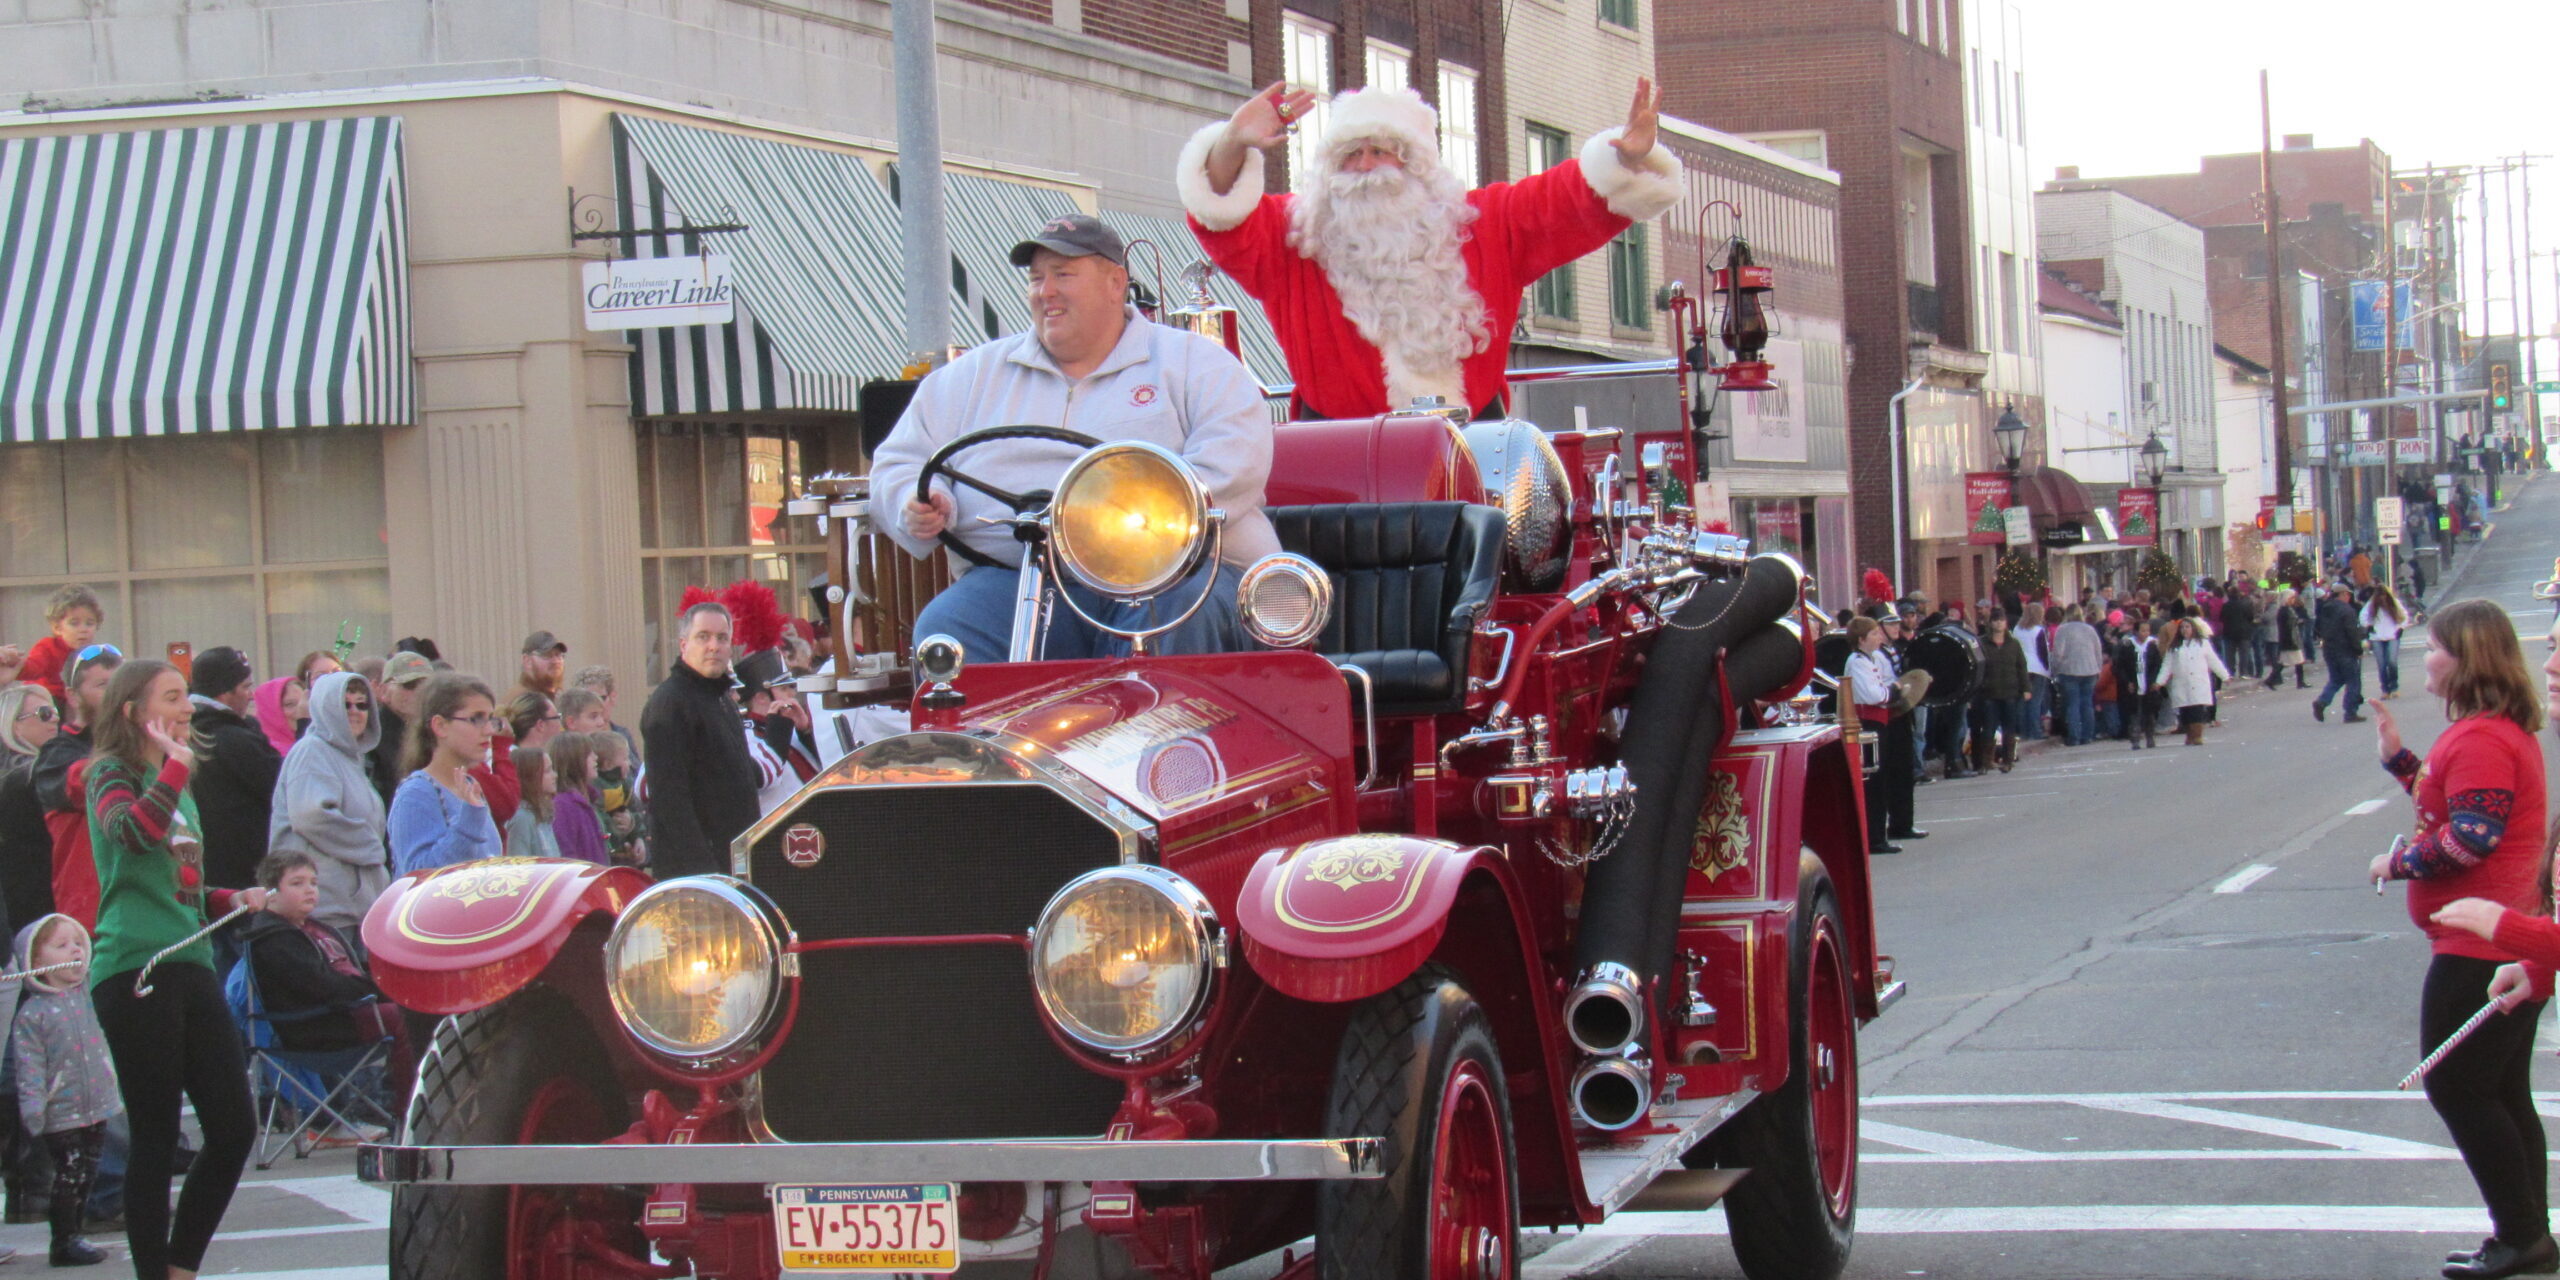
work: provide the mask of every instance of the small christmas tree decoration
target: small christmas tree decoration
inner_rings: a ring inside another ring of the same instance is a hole
[[[1995,586],[2002,591],[2030,595],[2040,593],[2045,589],[2047,581],[2045,568],[2041,560],[2019,550],[2012,550],[2002,557],[1995,570]]]

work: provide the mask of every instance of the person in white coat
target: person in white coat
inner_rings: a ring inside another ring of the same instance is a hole
[[[2366,628],[2374,655],[2380,688],[2377,701],[2395,697],[2399,683],[2397,664],[2397,643],[2406,624],[2404,610],[2389,587],[2377,585],[2372,591],[2361,612],[2361,621]]]
[[[2166,690],[2170,704],[2178,708],[2178,717],[2188,746],[2203,746],[2205,726],[2211,718],[2215,702],[2215,679],[2229,680],[2231,674],[2194,619],[2172,619],[2166,636],[2167,657],[2162,661],[2158,687]]]
[[[367,773],[366,760],[378,743],[381,731],[370,685],[356,672],[335,672],[314,680],[308,705],[310,727],[284,759],[272,799],[269,852],[300,852],[311,857],[318,871],[320,896],[314,919],[352,933],[388,883],[387,808]]]

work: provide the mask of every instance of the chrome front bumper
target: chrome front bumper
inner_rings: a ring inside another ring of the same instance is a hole
[[[359,1151],[358,1177],[368,1184],[529,1185],[1016,1182],[1167,1182],[1370,1179],[1381,1177],[1382,1138],[1155,1141],[1049,1140],[889,1143],[450,1146],[365,1145]]]

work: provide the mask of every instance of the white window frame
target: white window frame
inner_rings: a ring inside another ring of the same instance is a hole
[[[1365,85],[1370,88],[1392,90],[1413,88],[1412,68],[1413,54],[1409,51],[1387,42],[1370,38],[1365,49]]]
[[[1439,143],[1444,166],[1466,187],[1472,189],[1480,182],[1479,75],[1474,69],[1443,60],[1438,66]]]
[[[1308,89],[1317,95],[1314,103],[1288,136],[1287,157],[1293,189],[1315,170],[1316,148],[1329,126],[1330,106],[1328,98],[1337,85],[1333,64],[1334,26],[1319,19],[1284,9],[1282,37],[1283,78],[1290,86]]]

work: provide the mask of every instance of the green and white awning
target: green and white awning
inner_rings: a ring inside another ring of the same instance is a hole
[[[627,230],[665,232],[631,241],[630,255],[642,258],[718,253],[730,257],[738,284],[738,318],[730,324],[630,330],[636,351],[631,372],[635,416],[799,409],[852,411],[863,382],[895,376],[905,362],[897,211],[860,157],[628,114],[613,117],[620,226]],[[745,233],[687,235],[685,226],[743,223]]]
[[[1150,289],[1166,295],[1163,300],[1168,309],[1180,307],[1189,302],[1189,289],[1180,279],[1183,269],[1206,256],[1184,218],[1104,211],[1098,216],[1132,246],[1131,273]],[[1220,303],[1238,310],[1244,361],[1261,385],[1269,387],[1292,382],[1286,362],[1264,310],[1232,278],[1221,272],[1209,278],[1210,291]],[[1164,279],[1157,281],[1159,258]],[[1137,244],[1143,239],[1152,249]]]
[[[77,135],[0,138],[0,443],[331,426],[407,424],[415,420],[401,121],[390,116]]]

